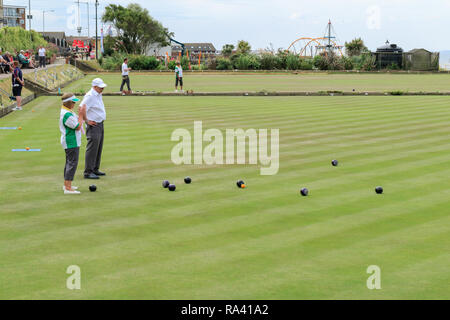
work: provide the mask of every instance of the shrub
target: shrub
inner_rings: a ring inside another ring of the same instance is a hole
[[[59,53],[59,49],[56,44],[50,43],[48,43],[46,47],[46,57],[50,58],[54,55],[57,55]]]
[[[394,62],[390,65],[386,67],[388,68],[386,69],[391,70],[400,70],[400,68],[398,64]]]
[[[227,58],[218,58],[216,62],[217,64],[216,70],[232,70],[233,68],[231,60]]]
[[[277,57],[277,69],[279,69],[283,70],[287,69],[287,57],[291,54],[287,51],[286,51],[279,49],[276,55]]]
[[[154,56],[148,56],[137,55],[129,57],[129,66],[134,70],[153,70],[157,69],[160,63]]]
[[[193,65],[191,66],[192,70],[194,70],[199,71],[204,70],[206,69],[206,65],[204,64],[197,65],[199,64],[195,65]]]
[[[360,70],[366,71],[370,71],[375,69],[375,57],[373,57],[371,53],[364,53],[364,54],[357,56],[350,57],[353,63],[355,69]]]
[[[176,60],[172,60],[170,61],[169,61],[168,65],[168,69],[171,70],[175,70],[176,65],[177,61]]]
[[[341,56],[341,62],[345,70],[353,70],[354,67],[352,59],[348,57],[343,56],[342,58]]]
[[[134,57],[129,57],[129,67],[130,67],[134,70],[145,70],[146,63],[145,58],[147,57],[143,56],[132,56]]]
[[[321,70],[328,70],[328,64],[324,56],[320,55],[318,55],[313,58],[313,66],[318,69]]]
[[[103,56],[101,65],[103,69],[111,71],[115,71],[120,70],[122,64],[125,57],[125,55],[120,53],[116,53],[111,56]]]
[[[104,57],[102,60],[102,68],[109,71],[114,71],[119,70],[119,67],[117,63],[113,57],[111,56],[107,57]]]
[[[184,56],[181,59],[181,66],[183,69],[184,70],[189,70],[190,61],[188,57]]]
[[[264,53],[261,55],[260,62],[260,66],[262,70],[270,70],[277,69],[280,63],[279,59],[277,56],[270,53]]]
[[[35,51],[39,46],[47,46],[47,42],[43,39],[41,35],[33,30],[31,32],[24,29],[20,27],[4,27],[0,29],[0,46],[4,51],[8,51],[14,55],[16,50],[18,51],[23,50],[27,50],[31,49]]]
[[[300,59],[301,63],[300,68],[302,70],[312,70],[313,68],[313,60],[311,59]]]
[[[261,64],[258,57],[254,55],[244,54],[240,55],[239,55],[233,65],[236,69],[243,70],[255,70],[260,69],[261,65]]]
[[[290,54],[286,57],[286,68],[289,70],[300,70],[301,68],[301,61],[298,55]]]

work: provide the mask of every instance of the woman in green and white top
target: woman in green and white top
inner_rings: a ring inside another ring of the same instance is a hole
[[[182,93],[183,91],[183,70],[181,66],[180,62],[177,62],[177,64],[175,68],[176,81],[175,84],[175,92],[178,92],[178,84],[180,84],[181,90]]]
[[[81,101],[72,93],[67,93],[62,96],[63,105],[61,109],[59,125],[61,134],[61,143],[66,155],[66,161],[64,171],[64,194],[80,194],[77,187],[73,187],[72,185],[78,164],[80,145],[81,147],[81,131],[83,123],[82,116],[75,114],[73,110],[76,102]]]

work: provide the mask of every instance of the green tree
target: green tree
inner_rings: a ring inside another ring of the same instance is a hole
[[[112,24],[117,32],[117,36],[116,40],[127,54],[141,54],[145,53],[149,46],[151,44],[155,43],[164,46],[169,44],[169,37],[173,35],[159,22],[151,17],[148,11],[137,4],[130,4],[126,7],[119,5],[111,4],[105,8],[105,12],[102,18],[103,22]]]
[[[233,51],[235,47],[233,44],[225,44],[222,48],[222,55],[225,57],[229,58],[232,54]]]
[[[349,42],[345,42],[346,54],[351,57],[354,56],[358,56],[365,52],[368,52],[368,49],[361,38],[356,38]]]
[[[241,40],[240,40],[237,45],[237,50],[239,54],[249,54],[251,50],[251,46],[250,45],[247,41]]]

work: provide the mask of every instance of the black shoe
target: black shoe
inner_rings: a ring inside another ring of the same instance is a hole
[[[99,176],[93,173],[91,173],[87,175],[84,175],[84,178],[87,179],[99,179]]]
[[[93,173],[98,176],[104,176],[107,174],[99,171],[97,171]]]

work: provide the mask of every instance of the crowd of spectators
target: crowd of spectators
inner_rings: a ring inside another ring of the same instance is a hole
[[[14,55],[7,51],[3,53],[2,49],[0,49],[0,73],[12,73],[14,69],[13,65],[14,61],[18,61],[22,68],[27,68],[34,69],[40,67],[46,68],[46,51],[45,47],[40,46],[35,54],[32,50],[24,50],[16,51]]]

